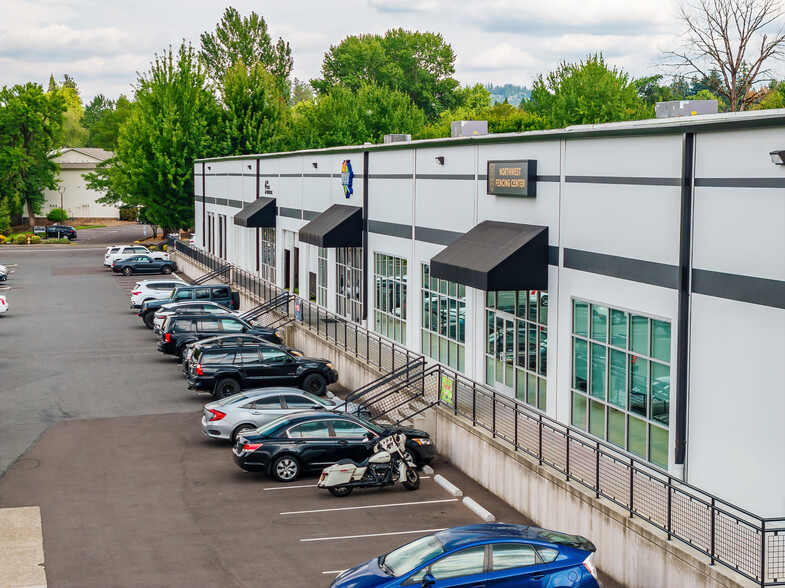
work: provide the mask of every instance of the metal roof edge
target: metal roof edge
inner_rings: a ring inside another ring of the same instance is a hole
[[[311,155],[326,155],[338,153],[426,148],[478,144],[516,143],[520,142],[608,137],[661,135],[676,135],[692,132],[717,132],[785,126],[785,109],[772,109],[764,111],[749,111],[734,113],[726,113],[664,119],[650,119],[588,125],[575,125],[560,129],[537,130],[520,133],[504,133],[467,137],[424,139],[394,143],[335,147],[263,154],[254,154],[195,159],[193,163],[202,163],[223,161],[267,159]]]

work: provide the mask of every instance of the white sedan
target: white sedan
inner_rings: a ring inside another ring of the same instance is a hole
[[[0,314],[3,314],[7,312],[9,308],[7,300],[5,296],[0,295]]]

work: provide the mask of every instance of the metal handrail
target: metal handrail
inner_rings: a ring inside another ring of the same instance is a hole
[[[292,296],[290,302],[300,307],[299,321],[312,332],[381,371],[391,373],[416,360],[426,361],[439,367],[427,370],[427,378],[436,380],[430,384],[440,391],[443,376],[454,381],[453,402],[447,402],[437,393],[438,403],[455,414],[470,420],[473,425],[487,430],[491,435],[538,460],[539,464],[553,470],[624,509],[630,514],[667,533],[668,539],[676,539],[710,558],[712,564],[720,563],[763,587],[785,586],[785,517],[764,518],[680,480],[650,463],[625,453],[621,449],[553,419],[533,408],[466,377],[454,370],[308,301]],[[268,300],[286,291],[235,267],[231,273],[232,281],[260,300]],[[223,261],[191,246],[182,249],[179,241],[176,248],[208,268]]]

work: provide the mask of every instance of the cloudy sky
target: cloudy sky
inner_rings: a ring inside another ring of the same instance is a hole
[[[122,93],[130,95],[138,72],[147,71],[155,53],[186,40],[198,47],[200,33],[214,30],[226,6],[231,5],[247,16],[252,10],[266,18],[272,38],[282,37],[291,44],[294,60],[293,76],[307,80],[318,77],[324,52],[350,34],[382,33],[391,28],[439,32],[457,55],[456,77],[463,85],[482,83],[530,85],[534,75],[552,70],[562,58],[572,62],[600,50],[608,61],[635,76],[657,74],[658,49],[670,46],[682,28],[674,16],[673,0],[431,0],[232,0],[227,3],[213,0],[0,0],[0,86],[30,81],[46,84],[51,73],[59,82],[65,72],[75,79],[86,102],[100,92],[113,99]]]

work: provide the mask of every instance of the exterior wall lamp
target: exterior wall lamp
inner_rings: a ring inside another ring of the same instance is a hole
[[[775,151],[771,151],[770,154],[771,160],[774,164],[779,165],[785,165],[785,150],[779,150]]]
[[[444,165],[445,159],[445,157],[443,156],[436,156],[435,159],[438,165]]]
[[[311,164],[314,169],[318,168],[318,162],[312,162],[312,164]]]

